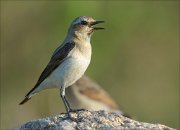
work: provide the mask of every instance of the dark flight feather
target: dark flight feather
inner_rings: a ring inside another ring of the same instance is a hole
[[[30,99],[29,95],[49,76],[63,61],[68,55],[71,50],[75,47],[75,43],[74,42],[71,42],[61,45],[57,50],[56,49],[53,55],[50,60],[50,61],[44,70],[41,74],[35,86],[29,91],[25,97],[25,99],[18,105],[21,105],[28,101]]]

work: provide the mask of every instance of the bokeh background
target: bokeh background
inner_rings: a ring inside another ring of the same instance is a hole
[[[1,129],[8,129],[13,128],[29,120],[35,119],[57,114],[65,111],[61,99],[60,99],[58,90],[47,90],[40,93],[31,99],[27,104],[20,106],[18,104],[24,97],[27,92],[31,89],[37,80],[40,74],[49,60],[54,49],[62,42],[66,35],[67,30],[72,20],[78,16],[85,15],[91,16],[98,20],[104,20],[107,22],[103,25],[107,30],[96,32],[93,36],[91,41],[93,48],[93,52],[92,61],[86,73],[88,75],[95,80],[106,89],[123,109],[133,117],[140,121],[164,124],[174,128],[180,129],[179,124],[180,121],[179,116],[179,76],[178,72],[179,60],[179,37],[180,33],[179,29],[180,19],[179,17],[180,1],[113,1],[109,2],[101,1],[37,1],[1,1],[1,94]]]

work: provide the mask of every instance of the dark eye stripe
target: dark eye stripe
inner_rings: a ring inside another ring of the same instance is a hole
[[[82,26],[83,25],[87,25],[87,22],[85,21],[81,21]]]

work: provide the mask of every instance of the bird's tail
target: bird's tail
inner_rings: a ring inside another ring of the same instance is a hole
[[[23,101],[20,102],[19,105],[22,105],[27,102],[27,101],[31,99],[31,98],[32,97],[26,96]]]
[[[23,105],[25,103],[29,100],[30,100],[32,96],[33,96],[37,93],[42,90],[42,87],[44,87],[46,84],[46,82],[42,83],[41,83],[39,87],[38,85],[40,84],[36,84],[26,95],[23,101],[20,102],[19,105]],[[41,85],[42,85],[42,86],[41,86]]]
[[[22,105],[31,99],[32,96],[36,94],[37,93],[33,92],[30,91],[25,97],[23,100],[23,101],[20,102],[19,105]]]
[[[23,100],[23,101],[20,102],[19,105],[23,105],[25,103],[29,100],[30,100],[32,96],[36,94],[35,89],[35,87],[28,92]]]

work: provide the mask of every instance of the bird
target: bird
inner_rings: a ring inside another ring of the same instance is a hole
[[[34,86],[26,95],[24,99],[18,104],[21,105],[25,103],[29,100],[36,94],[43,90],[47,89],[56,88],[60,90],[60,97],[61,97],[65,107],[66,111],[68,114],[72,110],[66,98],[65,89],[72,85],[73,84],[79,79],[83,76],[90,63],[91,59],[92,51],[90,40],[92,35],[96,30],[101,30],[105,28],[94,26],[97,24],[104,23],[104,21],[98,21],[89,16],[80,16],[73,20],[73,21],[69,28],[66,36],[65,39],[61,45],[56,49],[55,50],[51,57],[49,62],[41,74],[39,78]]]
[[[67,96],[68,97],[66,97],[71,106],[71,107],[73,110],[84,109],[92,111],[96,111],[103,110],[110,112],[117,112],[126,117],[128,117],[130,118],[129,114],[126,113],[120,109],[118,105],[114,99],[97,83],[93,80],[89,78],[90,77],[84,75],[77,81],[74,84],[67,88],[66,92]]]

